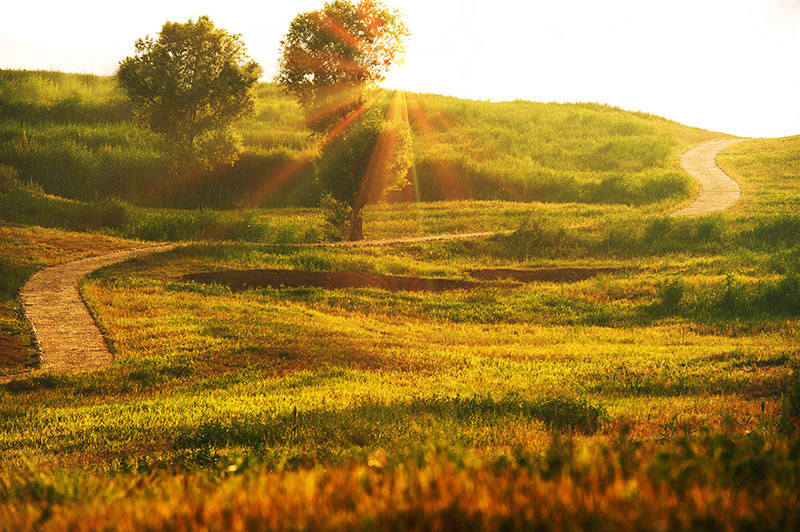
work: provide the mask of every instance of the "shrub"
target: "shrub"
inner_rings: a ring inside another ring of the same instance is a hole
[[[684,174],[672,173],[665,173],[645,177],[638,188],[635,200],[635,204],[644,204],[653,203],[669,199],[682,199],[688,197],[691,190],[691,179]]]
[[[602,246],[605,250],[621,254],[686,252],[709,251],[714,250],[726,242],[727,236],[722,219],[718,216],[678,219],[666,216],[645,219],[644,224],[635,225],[627,221],[610,226],[601,239]]]
[[[31,268],[19,265],[5,257],[0,257],[0,296],[8,297],[12,296],[25,281],[28,276],[32,273]]]
[[[322,212],[323,220],[323,233],[326,240],[339,241],[345,240],[349,233],[349,225],[352,212],[351,206],[346,202],[336,200],[331,194],[327,193],[322,196],[320,203],[320,208]]]
[[[747,288],[736,280],[734,275],[730,273],[726,275],[724,289],[720,292],[716,306],[724,313],[730,316],[745,316],[749,314],[749,301]]]
[[[13,192],[20,188],[19,177],[18,171],[13,167],[5,165],[0,165],[0,194],[5,194]]]
[[[623,175],[618,174],[604,175],[599,183],[585,187],[585,201],[590,203],[627,204],[634,203],[635,192],[630,179]]]
[[[800,240],[800,215],[792,214],[782,214],[778,216],[762,219],[758,219],[755,227],[742,230],[739,234],[739,240],[741,244],[754,249],[771,249],[795,246]]]
[[[97,229],[102,228],[119,229],[129,221],[128,207],[122,201],[110,198],[86,204],[80,209],[76,211],[72,224],[73,228],[78,229]]]

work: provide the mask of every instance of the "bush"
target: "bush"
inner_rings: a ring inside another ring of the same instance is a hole
[[[602,246],[605,250],[619,254],[684,252],[713,251],[725,243],[728,237],[721,216],[710,216],[678,219],[667,216],[662,216],[645,220],[643,224],[634,225],[628,221],[613,225],[607,229],[602,239]]]
[[[634,203],[635,191],[630,179],[623,175],[615,174],[611,174],[602,177],[599,183],[585,187],[585,201],[589,203],[624,204],[630,204]]]
[[[765,285],[759,300],[760,305],[763,309],[767,309],[773,313],[787,315],[796,316],[800,315],[800,279],[796,272],[790,272],[775,284],[769,284]]]
[[[5,297],[10,297],[15,294],[19,288],[32,273],[32,268],[28,266],[22,266],[4,257],[0,257],[0,296]]]
[[[19,193],[35,195],[42,195],[43,191],[39,185],[32,182],[22,182],[20,172],[14,167],[0,164],[0,195]]]
[[[331,194],[327,193],[322,196],[320,203],[320,208],[322,212],[323,220],[323,233],[326,240],[337,241],[345,240],[349,234],[349,227],[352,209],[346,202],[336,200]]]
[[[745,229],[739,233],[739,239],[740,243],[753,249],[772,249],[795,246],[800,240],[800,215],[792,214],[781,214],[783,215],[757,220],[756,226],[751,229]]]
[[[109,198],[86,204],[80,209],[76,211],[73,219],[72,226],[75,229],[119,229],[129,221],[128,206],[119,200]]]
[[[730,316],[742,317],[751,314],[751,308],[747,288],[736,280],[734,275],[729,273],[726,277],[724,288],[720,294],[716,305],[719,310]]]
[[[670,173],[646,176],[641,183],[636,192],[634,203],[638,205],[658,202],[668,199],[683,199],[688,197],[691,191],[691,180],[686,174]]]

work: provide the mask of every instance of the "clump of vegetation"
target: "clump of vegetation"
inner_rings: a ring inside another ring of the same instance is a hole
[[[676,312],[684,297],[686,290],[686,284],[679,279],[675,279],[664,282],[659,286],[657,298],[657,309],[664,314],[671,314]]]
[[[686,175],[673,172],[636,176],[621,174],[610,174],[603,176],[598,183],[587,183],[580,191],[580,196],[573,200],[589,203],[596,203],[642,205],[670,200],[678,201],[689,196],[691,189],[691,179]]]
[[[793,371],[788,377],[788,384],[782,394],[781,399],[781,406],[779,422],[779,428],[785,433],[796,434],[800,433],[800,368],[796,365]]]
[[[740,232],[738,240],[744,245],[752,249],[767,250],[773,250],[793,246],[800,242],[800,215],[785,213],[774,216],[762,216],[753,221],[756,222],[746,227]]]
[[[512,530],[676,530],[794,530],[799,524],[796,495],[800,482],[797,456],[798,436],[772,437],[758,431],[746,435],[704,430],[698,434],[678,437],[652,450],[622,434],[609,443],[588,448],[556,437],[543,455],[520,451],[495,457],[482,457],[466,452],[421,451],[405,461],[378,450],[363,461],[336,467],[270,471],[246,460],[227,462],[207,455],[219,471],[215,474],[196,472],[121,474],[110,478],[87,472],[54,476],[34,473],[22,476],[6,473],[0,476],[0,510],[6,517],[5,525],[15,530],[104,529],[167,529],[181,531],[230,528],[240,521],[260,530],[462,530],[489,531]],[[172,503],[155,511],[153,501],[167,499]]]
[[[326,193],[322,197],[320,204],[324,222],[323,231],[326,240],[339,241],[346,239],[349,232],[349,223],[351,218],[352,208],[345,202],[336,200],[332,195]]]
[[[696,252],[709,252],[716,251],[729,241],[730,237],[721,216],[711,215],[697,218],[676,218],[665,216],[656,217],[645,220],[641,223],[619,222],[610,226],[603,235],[602,244],[606,251],[614,254],[627,255],[659,254],[691,251]]]
[[[195,23],[192,19],[185,23],[165,23],[157,39],[149,37],[135,41],[136,54],[121,61],[115,77],[133,104],[136,116],[161,138],[160,144],[171,159],[173,174],[197,168],[208,170],[223,164],[233,164],[238,158],[241,140],[231,127],[232,123],[251,114],[254,109],[254,98],[251,90],[261,74],[261,67],[246,56],[244,44],[239,36],[215,27],[207,16],[200,16]]]
[[[517,259],[526,259],[530,257],[539,257],[549,255],[560,255],[569,254],[576,244],[576,239],[569,230],[552,221],[534,217],[530,217],[522,222],[518,228],[509,235],[499,237],[502,246],[508,255]]]
[[[6,194],[17,191],[20,188],[21,184],[18,180],[19,174],[12,166],[0,165],[0,194]]]
[[[800,279],[796,272],[790,272],[777,279],[746,283],[741,281],[733,274],[726,275],[724,281],[702,289],[693,288],[680,279],[675,279],[659,284],[656,301],[651,308],[665,315],[678,315],[697,320],[741,320],[745,321],[781,318],[792,318],[800,316]]]

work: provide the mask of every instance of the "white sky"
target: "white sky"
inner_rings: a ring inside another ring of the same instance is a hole
[[[405,64],[391,73],[387,85],[391,87],[497,101],[517,98],[538,101],[592,101],[658,114],[689,125],[746,136],[783,136],[800,133],[800,0],[525,0],[386,0],[401,11],[411,32]],[[276,72],[279,41],[296,13],[321,7],[323,0],[225,0],[144,0],[128,4],[108,0],[42,1],[6,1],[0,16],[0,68],[52,69],[103,74],[113,74],[119,60],[132,54],[135,38],[156,34],[166,20],[182,21],[207,13],[216,25],[243,36],[251,56],[263,65],[267,79]]]

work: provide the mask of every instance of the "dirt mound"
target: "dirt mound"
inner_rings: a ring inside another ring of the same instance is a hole
[[[484,280],[513,280],[519,282],[574,282],[589,279],[602,274],[617,273],[624,270],[621,268],[572,268],[567,267],[563,268],[514,269],[488,269],[472,270],[468,273],[473,277]]]
[[[308,271],[276,269],[264,269],[260,270],[234,270],[188,274],[183,276],[184,280],[208,284],[213,283],[226,285],[235,290],[258,287],[318,287],[326,289],[353,288],[378,288],[393,291],[429,291],[433,292],[462,289],[471,289],[488,286],[493,286],[497,283],[491,283],[439,278],[427,278],[404,276],[395,276],[366,273]]]

